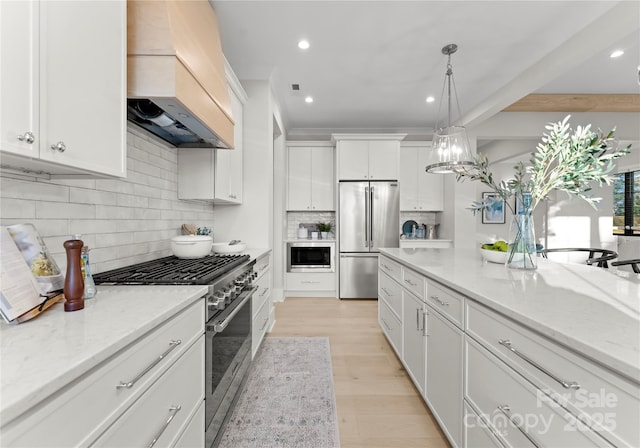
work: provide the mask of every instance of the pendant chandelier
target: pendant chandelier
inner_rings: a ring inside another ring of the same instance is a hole
[[[442,48],[442,53],[448,56],[447,69],[440,104],[441,108],[444,95],[444,87],[447,86],[448,115],[446,127],[442,127],[438,128],[438,123],[436,123],[436,129],[434,133],[432,146],[427,159],[426,172],[439,174],[452,173],[468,170],[475,165],[469,147],[469,143],[465,127],[451,124],[451,116],[452,112],[451,107],[451,91],[453,83],[454,94],[456,98],[456,104],[458,108],[458,114],[460,117],[460,109],[453,79],[453,74],[451,62],[451,55],[457,51],[457,44],[449,44]]]

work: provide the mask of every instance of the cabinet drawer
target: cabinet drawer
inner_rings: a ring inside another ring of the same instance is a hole
[[[205,434],[204,430],[205,426],[205,406],[203,401],[199,406],[196,413],[190,421],[187,427],[176,443],[173,448],[184,448],[205,447]]]
[[[329,290],[334,291],[336,288],[335,273],[286,273],[286,289],[292,291],[327,291]]]
[[[503,446],[489,429],[489,425],[484,420],[480,418],[466,401],[464,403],[464,425],[463,425],[465,433],[464,439],[466,448],[503,448]]]
[[[201,299],[187,309],[86,374],[80,380],[34,408],[22,417],[3,427],[3,444],[15,446],[40,446],[42,434],[47,434],[46,445],[64,447],[89,444],[125,409],[133,403],[187,348],[195,340],[204,333],[204,304]],[[116,388],[122,382],[129,383],[162,356],[165,355],[156,365],[143,375],[130,388],[124,387]],[[179,345],[169,343],[178,340],[182,341]],[[74,424],[68,425],[72,419]]]
[[[425,295],[426,285],[426,279],[424,276],[404,267],[402,269],[402,285],[421,299],[424,299]]]
[[[640,387],[622,378],[615,376],[596,364],[550,341],[478,304],[467,300],[467,332],[510,366],[523,375],[540,389],[546,392],[586,424],[616,445],[640,446],[640,433],[637,428],[640,417]]]
[[[393,313],[384,300],[379,300],[378,304],[379,322],[385,334],[399,357],[401,358],[402,348],[402,326],[400,321]]]
[[[150,442],[162,432],[156,446],[170,446],[189,422],[189,418],[193,411],[204,399],[204,336],[201,336],[192,346],[149,390],[100,437],[94,446],[98,447],[105,446],[109,447],[126,446],[149,446]],[[173,415],[172,421],[168,419]]]
[[[493,430],[510,446],[519,447],[581,447],[611,446],[594,432],[581,426],[571,415],[555,403],[545,399],[543,393],[489,352],[470,339],[466,340],[467,365],[466,370],[466,399],[477,408]]]
[[[257,288],[253,294],[252,299],[252,308],[253,316],[255,317],[262,306],[268,299],[270,295],[271,288],[270,287],[270,275],[266,275],[259,278],[254,284],[256,288]]]
[[[402,297],[400,285],[394,281],[388,276],[381,271],[379,278],[379,295],[383,298],[398,317],[402,315]]]
[[[258,275],[257,279],[258,278],[259,278],[265,274],[267,270],[270,266],[271,255],[269,254],[268,254],[257,260],[255,265],[254,266],[254,270]]]
[[[427,289],[427,299],[432,306],[444,315],[460,328],[464,328],[464,318],[465,306],[464,308],[465,299],[462,295],[443,286],[433,282],[429,282]]]
[[[401,273],[401,265],[398,263],[384,256],[379,256],[379,269],[386,273],[393,279],[401,283],[402,274]]]
[[[266,332],[269,321],[270,313],[269,315],[270,307],[266,302],[257,312],[254,316],[252,323],[252,353],[254,356],[258,349]]]

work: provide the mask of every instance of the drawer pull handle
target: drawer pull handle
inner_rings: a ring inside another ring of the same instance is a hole
[[[551,372],[547,369],[541,366],[537,363],[513,347],[510,340],[499,340],[498,342],[519,357],[531,365],[544,373],[560,384],[567,389],[580,389],[580,385],[575,381],[570,382],[563,380]]]
[[[412,286],[417,286],[417,283],[412,282],[410,279],[405,279],[404,282]]]
[[[302,281],[301,282],[301,283],[306,284],[316,284],[321,282],[319,281],[312,281],[308,280],[304,280]]]
[[[261,333],[265,328],[269,320],[269,318],[266,318],[260,330]]]
[[[388,324],[385,319],[382,318],[381,320],[385,326],[389,331],[392,331],[392,329]]]
[[[156,443],[176,415],[181,409],[181,405],[174,405],[169,408],[169,416],[168,418],[148,446],[148,448],[152,448]]]
[[[383,263],[380,265],[385,269],[389,271],[391,271],[391,268],[385,264]]]
[[[429,314],[429,312],[425,310],[423,313],[423,336],[428,337],[429,335],[427,332],[427,317]]]
[[[149,365],[139,374],[135,378],[129,382],[125,382],[121,381],[120,384],[116,385],[116,389],[120,389],[125,388],[129,389],[139,380],[147,373],[151,370],[169,354],[173,350],[179,345],[181,344],[181,340],[173,340],[169,343],[170,347],[154,361]]]
[[[260,297],[263,297],[269,290],[269,288],[265,288],[261,294],[260,293]]]
[[[496,408],[505,415],[509,420],[536,448],[541,448],[543,445],[538,441],[522,427],[521,422],[517,422],[513,415],[511,414],[511,410],[509,405],[500,405]]]
[[[449,306],[449,303],[447,302],[445,302],[439,299],[439,297],[435,295],[433,295],[429,297],[438,303],[443,306]]]
[[[382,287],[381,288],[384,293],[386,293],[386,295],[390,296],[390,297],[394,295],[395,294],[390,293],[386,288]]]

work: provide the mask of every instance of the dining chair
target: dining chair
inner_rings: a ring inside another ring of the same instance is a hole
[[[591,265],[596,265],[599,267],[608,268],[608,261],[615,259],[618,255],[617,252],[608,249],[590,248],[553,248],[551,249],[544,249],[542,253],[543,257],[546,258],[548,253],[557,252],[588,252],[589,254],[586,260],[586,264]]]
[[[630,259],[626,260],[619,260],[611,263],[612,266],[618,266],[631,265],[632,268],[634,273],[640,274],[640,259]]]

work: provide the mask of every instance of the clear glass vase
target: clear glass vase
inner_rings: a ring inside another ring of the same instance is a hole
[[[531,213],[523,213],[514,216],[510,226],[509,239],[510,242],[506,264],[508,268],[517,269],[533,270],[537,268],[537,253],[534,229],[534,221]]]

